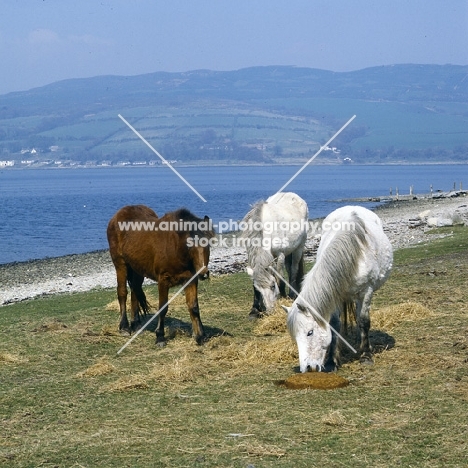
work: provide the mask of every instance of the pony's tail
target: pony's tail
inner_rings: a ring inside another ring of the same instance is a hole
[[[347,335],[352,327],[352,325],[356,323],[356,307],[354,301],[344,301],[342,309],[342,316],[343,330]]]
[[[129,267],[127,269],[127,281],[130,288],[135,294],[137,298],[139,305],[140,309],[145,315],[149,313],[150,305],[147,300],[142,288],[142,281],[136,281],[135,276],[139,276]]]

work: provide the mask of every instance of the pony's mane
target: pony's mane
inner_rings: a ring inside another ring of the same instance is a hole
[[[261,217],[263,208],[266,203],[263,199],[254,204],[250,211],[245,215],[242,221],[244,223],[250,228],[255,222],[261,222]],[[263,234],[261,230],[249,229],[248,228],[243,230],[241,236],[244,238],[253,239],[258,238],[262,238]]]
[[[337,307],[345,301],[344,293],[350,290],[357,272],[359,259],[362,255],[363,248],[367,245],[365,224],[363,220],[353,213],[351,219],[355,227],[354,231],[339,231],[321,254],[313,268],[305,277],[300,294],[304,301],[314,307],[328,323],[331,315]],[[292,317],[290,327],[294,327],[294,321]]]
[[[241,238],[246,239],[246,244],[245,242],[249,265],[254,268],[256,281],[259,285],[265,287],[269,286],[271,279],[271,273],[268,272],[268,267],[273,263],[274,259],[272,254],[261,246],[261,242],[263,238],[263,234],[262,230],[248,229],[251,227],[257,222],[261,221],[262,210],[266,202],[263,199],[254,204],[250,211],[243,218],[242,222],[246,224],[247,228],[242,231]]]
[[[174,211],[169,212],[164,215],[165,220],[169,222],[181,222],[196,223],[197,227],[199,224],[204,222],[204,219],[200,218],[192,213],[191,211],[186,208],[180,208]],[[191,236],[195,236],[211,238],[215,236],[215,232],[212,230],[202,230],[198,229],[192,229],[189,231]],[[189,232],[187,231],[180,231],[183,232]]]
[[[183,207],[171,212],[169,212],[164,215],[168,217],[168,218],[172,218],[172,220],[194,221],[199,222],[203,221],[202,219],[195,215],[189,210],[187,208]]]

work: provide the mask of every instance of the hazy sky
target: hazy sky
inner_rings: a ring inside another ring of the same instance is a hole
[[[0,0],[0,94],[39,86],[63,79],[109,74],[130,75],[160,71],[185,71],[198,69],[233,70],[252,66],[273,65],[292,65],[340,71],[355,70],[371,66],[403,63],[468,64],[468,0],[113,0]]]

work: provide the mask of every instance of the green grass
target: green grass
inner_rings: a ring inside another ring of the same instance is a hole
[[[468,228],[456,228],[451,236],[414,248],[396,251],[393,275],[374,298],[373,340],[384,344],[376,355],[374,367],[363,367],[353,359],[348,359],[338,373],[351,381],[347,388],[329,391],[287,390],[274,383],[289,376],[297,365],[297,356],[281,349],[293,345],[283,332],[258,333],[259,324],[247,319],[251,303],[251,282],[246,274],[223,276],[200,284],[201,317],[211,340],[198,347],[188,332],[189,319],[182,297],[174,300],[167,325],[170,338],[166,349],[156,349],[153,334],[145,331],[119,355],[115,354],[127,340],[116,333],[119,314],[105,306],[115,300],[115,291],[104,290],[43,298],[2,307],[0,335],[0,466],[11,467],[154,467],[258,467],[362,466],[465,467],[467,450],[468,370],[468,330],[467,326]],[[426,316],[407,315],[382,328],[378,318],[392,311],[388,306],[409,302],[422,304],[428,311]],[[146,288],[151,296],[157,295],[154,287]]]

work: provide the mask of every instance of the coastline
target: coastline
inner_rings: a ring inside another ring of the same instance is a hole
[[[0,265],[0,306],[9,304],[41,296],[65,293],[82,292],[102,288],[116,288],[115,271],[107,249],[93,252]],[[427,216],[446,218],[456,213],[468,226],[468,196],[452,198],[420,198],[388,202],[374,209],[382,221],[385,230],[395,250],[401,248],[419,244],[441,236],[439,235],[427,235],[429,228],[425,222],[418,222],[420,213],[430,211]],[[238,247],[219,248],[211,249],[209,268],[213,275],[228,274],[244,270],[246,265],[245,249]],[[313,261],[320,238],[314,233],[309,233],[305,250],[306,261]],[[148,284],[153,283],[150,279],[144,281]]]
[[[70,169],[77,170],[100,169],[154,169],[163,169],[168,166],[164,164],[152,165],[148,164],[142,165],[84,165],[78,164],[73,166],[63,165],[65,166],[42,165],[28,165],[21,167],[1,167],[0,171],[43,170],[59,170]],[[315,160],[313,165],[328,166],[425,166],[448,165],[468,165],[468,161],[456,161],[452,160],[442,161],[418,162],[411,162],[406,160],[398,161],[388,161],[384,163],[374,162],[360,162],[362,163],[353,162],[349,164],[341,161],[327,160],[323,161]],[[228,163],[221,161],[217,164],[211,162],[205,164],[202,160],[197,163],[182,163],[180,162],[170,165],[174,167],[193,167],[197,168],[202,167],[264,167],[287,166],[301,167],[308,162],[308,159],[300,161],[262,162],[254,163],[238,162],[236,161]]]

